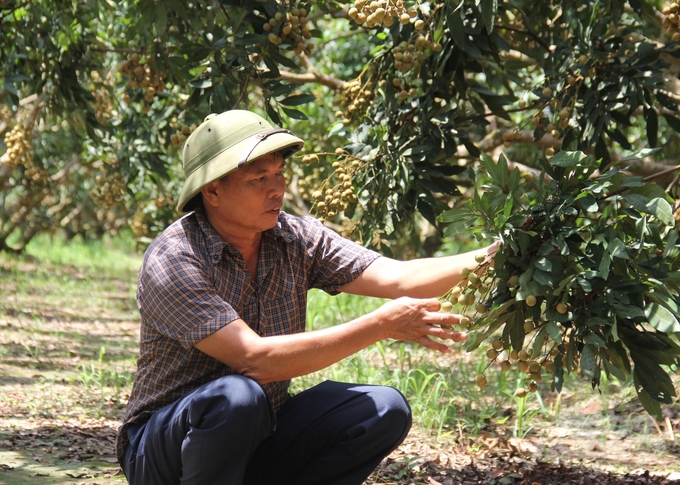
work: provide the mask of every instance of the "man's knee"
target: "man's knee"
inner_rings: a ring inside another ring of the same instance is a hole
[[[403,441],[411,427],[412,423],[412,414],[411,409],[404,395],[398,390],[391,387],[382,386],[378,386],[371,394],[380,418],[382,428],[391,430],[396,440]]]
[[[202,387],[192,398],[194,411],[200,414],[216,413],[246,419],[264,414],[269,415],[269,405],[265,392],[259,384],[250,378],[238,375],[230,375],[215,380]]]

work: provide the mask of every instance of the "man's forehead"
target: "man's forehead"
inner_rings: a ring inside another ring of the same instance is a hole
[[[279,152],[275,152],[263,156],[244,165],[244,166],[240,168],[246,172],[262,172],[273,169],[276,169],[285,165],[285,161],[283,157]]]

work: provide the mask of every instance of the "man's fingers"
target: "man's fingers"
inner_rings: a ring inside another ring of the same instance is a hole
[[[450,353],[451,349],[447,346],[441,343],[437,342],[426,336],[424,336],[416,341],[421,345],[432,350],[436,350],[442,353]]]
[[[425,303],[425,307],[427,311],[434,312],[438,312],[441,308],[441,304],[439,300],[437,299],[427,299]]]
[[[456,331],[446,328],[432,326],[428,333],[433,336],[443,339],[447,339],[452,340],[456,342],[466,340],[468,337],[467,333],[463,332]]]

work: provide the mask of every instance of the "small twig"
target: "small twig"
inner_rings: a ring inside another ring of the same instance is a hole
[[[671,441],[675,441],[675,438],[673,430],[672,425],[668,416],[666,416],[664,421]]]
[[[250,74],[246,76],[246,80],[238,99],[232,108],[232,109],[236,109],[240,103],[241,103],[245,96],[246,96],[249,83],[251,78]]]
[[[665,191],[666,193],[670,194],[674,187],[677,186],[680,181],[680,172],[668,186]]]
[[[537,42],[545,49],[549,51],[550,47],[545,41],[532,32],[502,24],[498,24],[494,27],[501,29],[504,29],[510,31],[526,35],[532,38]]]
[[[657,173],[648,176],[643,179],[644,182],[649,182],[657,179],[674,172],[680,170],[680,164],[679,166],[672,167]],[[627,191],[630,190],[630,187],[623,187],[611,193],[603,195],[600,200],[608,199],[607,198],[618,195]]]
[[[660,436],[663,436],[663,433],[659,425],[655,419],[651,416],[650,415],[650,420],[651,420],[653,425],[657,431]]]

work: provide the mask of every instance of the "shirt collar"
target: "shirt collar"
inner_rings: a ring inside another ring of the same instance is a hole
[[[222,239],[217,233],[208,220],[203,210],[199,208],[194,213],[199,227],[204,235],[205,247],[213,264],[217,264],[222,257],[225,249],[232,254],[238,250]],[[263,233],[263,241],[273,238],[279,240],[290,242],[295,238],[285,220],[288,215],[281,211],[276,226]]]

